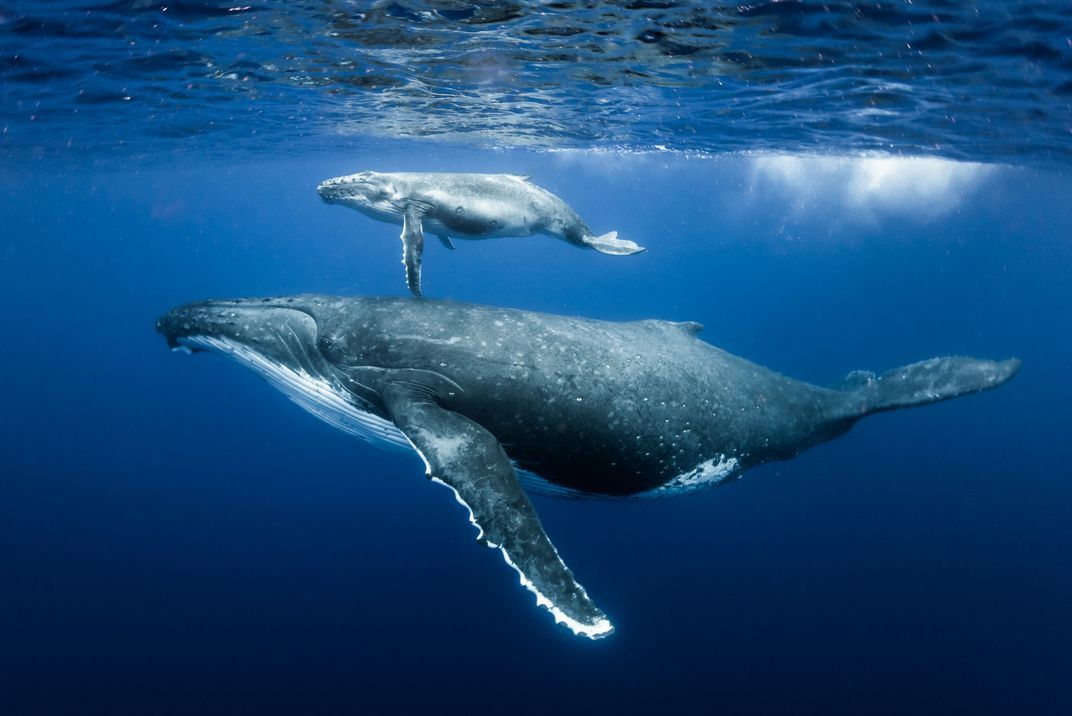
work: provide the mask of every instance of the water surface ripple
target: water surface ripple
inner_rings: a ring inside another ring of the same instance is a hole
[[[280,146],[321,146],[339,135],[444,138],[498,146],[660,148],[717,153],[747,151],[850,152],[875,150],[1016,163],[1066,162],[1072,155],[1072,3],[1026,0],[997,3],[939,0],[854,3],[781,1],[712,5],[657,0],[622,2],[289,2],[245,4],[190,0],[0,2],[0,146],[6,154],[129,150],[147,154],[181,145],[200,150],[273,151]]]

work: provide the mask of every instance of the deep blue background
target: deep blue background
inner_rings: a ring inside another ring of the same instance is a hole
[[[996,168],[946,214],[856,209],[820,173],[803,195],[755,179],[750,159],[693,159],[672,155],[478,153],[418,143],[262,162],[187,160],[140,167],[2,169],[0,185],[0,710],[6,713],[356,712],[423,707],[483,712],[686,711],[1068,713],[1072,705],[1072,480],[1069,446],[1072,182],[1056,173]],[[710,342],[792,376],[830,385],[857,367],[880,370],[944,353],[1025,360],[1021,375],[1000,390],[926,408],[870,418],[844,437],[788,462],[759,468],[731,487],[669,501],[579,503],[536,498],[537,509],[560,552],[619,631],[594,644],[556,627],[495,553],[481,548],[450,492],[425,483],[417,457],[380,451],[315,421],[241,367],[214,356],[172,355],[152,329],[155,318],[177,303],[200,298],[309,292],[404,294],[397,228],[321,203],[312,188],[322,179],[364,168],[525,172],[572,203],[599,233],[614,228],[650,251],[620,260],[540,238],[460,243],[453,255],[433,241],[425,257],[425,288],[433,296],[605,318],[700,320]]]

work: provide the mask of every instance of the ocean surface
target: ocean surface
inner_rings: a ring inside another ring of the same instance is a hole
[[[1066,714],[1072,712],[1072,319],[1072,5],[1065,2],[771,2],[703,7],[679,2],[84,2],[0,2],[0,714],[389,713],[715,713]],[[832,386],[855,368],[880,371],[939,355],[1023,359],[1020,375],[995,391],[865,419],[845,436],[716,489],[661,501],[532,499],[555,546],[617,629],[610,638],[589,642],[556,625],[497,554],[482,547],[450,491],[425,481],[420,458],[358,442],[305,413],[247,369],[219,356],[169,353],[153,322],[174,305],[204,298],[314,293],[406,296],[397,227],[321,201],[318,182],[360,170],[522,173],[564,199],[600,234],[611,230],[648,248],[636,257],[608,257],[541,236],[427,245],[423,270],[426,296],[611,320],[701,321],[703,340],[795,378]]]

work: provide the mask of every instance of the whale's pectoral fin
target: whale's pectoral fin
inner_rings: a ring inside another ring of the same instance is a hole
[[[522,584],[537,595],[537,603],[551,611],[555,618],[578,635],[597,638],[610,634],[614,629],[603,612],[595,606],[561,559],[547,536],[531,503],[521,488],[514,469],[499,442],[483,427],[458,413],[444,409],[435,400],[432,389],[412,382],[394,382],[382,392],[388,414],[425,461],[429,477],[452,487],[458,500],[471,511],[471,520],[480,531],[479,540],[484,544],[501,550],[507,562],[519,572]]]
[[[645,251],[644,247],[642,247],[634,242],[617,238],[617,231],[612,231],[600,236],[589,235],[584,237],[583,241],[586,245],[591,247],[602,253],[614,255],[629,255]]]
[[[405,267],[408,288],[416,296],[421,296],[421,269],[424,241],[422,218],[426,209],[417,204],[411,204],[406,205],[403,217],[403,228],[401,236],[403,244],[403,263]]]
[[[438,237],[442,243],[445,247],[451,250],[455,250],[455,246],[450,237],[442,234],[441,233]]]

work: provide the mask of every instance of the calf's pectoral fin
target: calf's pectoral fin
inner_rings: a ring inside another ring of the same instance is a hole
[[[445,247],[451,250],[455,250],[455,246],[450,237],[442,234],[438,236],[442,243]]]
[[[425,209],[419,205],[410,203],[406,206],[403,216],[403,228],[401,236],[403,244],[403,257],[402,261],[405,267],[408,288],[416,296],[421,296],[421,269],[424,241],[422,219]]]
[[[478,539],[487,546],[500,549],[507,563],[518,571],[523,585],[536,594],[538,604],[550,610],[557,622],[565,625],[576,634],[595,639],[614,632],[611,623],[576,581],[548,538],[532,505],[520,486],[514,469],[500,444],[490,432],[462,415],[440,407],[426,387],[409,382],[395,382],[382,392],[388,414],[424,460],[429,477],[452,488],[459,502],[470,510],[472,522],[480,532]]]
[[[588,235],[583,239],[584,243],[602,253],[614,255],[629,255],[641,252],[646,249],[632,241],[617,239],[617,231],[612,231],[600,236]]]

